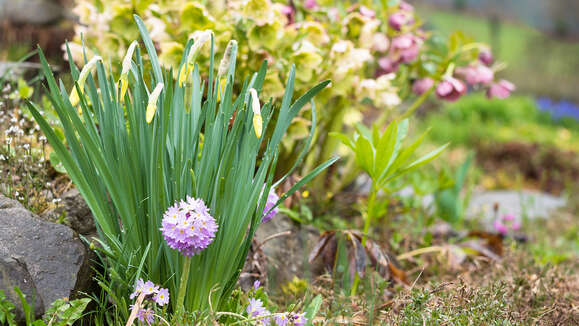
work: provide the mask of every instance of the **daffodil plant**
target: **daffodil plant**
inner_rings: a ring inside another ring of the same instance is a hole
[[[285,179],[274,180],[280,145],[292,120],[329,82],[322,82],[296,99],[294,93],[295,69],[291,68],[281,103],[275,105],[261,96],[267,64],[238,84],[243,86],[234,92],[237,47],[235,41],[220,64],[218,74],[214,70],[214,36],[210,33],[192,38],[186,45],[176,74],[160,65],[155,47],[142,20],[134,16],[143,41],[131,44],[120,69],[106,68],[99,56],[92,57],[80,72],[69,58],[73,81],[72,93],[56,80],[41,50],[40,57],[47,84],[47,94],[57,113],[66,138],[66,145],[61,141],[36,104],[29,102],[29,109],[93,213],[99,232],[97,249],[106,270],[101,284],[123,317],[129,318],[130,295],[139,278],[148,279],[166,289],[175,300],[171,300],[172,309],[192,311],[218,307],[234,288],[246,258],[252,238],[262,219],[282,201],[336,160],[332,159],[314,169],[264,211],[271,189]],[[201,47],[210,48],[207,75],[202,75],[195,59]],[[296,165],[284,175],[291,174]],[[141,51],[145,48],[148,60]],[[272,120],[274,114],[280,118]]]

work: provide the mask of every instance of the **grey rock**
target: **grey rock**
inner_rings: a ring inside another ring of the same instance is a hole
[[[495,219],[494,205],[498,203],[498,214],[504,214],[509,213],[514,215],[520,219],[524,217],[530,219],[547,218],[556,210],[566,206],[566,200],[562,197],[558,197],[545,193],[525,190],[521,191],[506,191],[493,191],[474,193],[471,198],[466,213],[469,218],[481,217],[484,222],[489,223]]]
[[[22,322],[25,320],[21,302],[19,296],[15,290],[16,287],[21,290],[25,296],[27,303],[34,307],[34,314],[36,318],[40,318],[44,312],[43,300],[37,291],[31,276],[29,273],[25,263],[14,258],[2,255],[0,258],[0,288],[4,293],[8,301],[10,301],[15,307],[14,313],[15,313],[17,322]]]
[[[13,257],[26,264],[29,273],[39,294],[43,300],[45,310],[57,299],[74,296],[79,291],[84,291],[89,288],[92,278],[89,255],[85,247],[75,234],[73,230],[66,226],[41,220],[35,215],[21,207],[19,204],[0,196],[1,207],[0,212],[0,254],[6,259]]]
[[[65,215],[65,219],[71,228],[80,234],[85,235],[91,235],[96,233],[96,228],[92,214],[88,206],[77,189],[75,188],[65,193],[61,198],[61,205],[58,207],[43,214],[44,217],[50,220],[55,220],[63,214]]]
[[[7,20],[16,23],[39,24],[45,24],[57,21],[65,15],[65,10],[57,1],[51,0],[0,0],[0,20]]]
[[[257,242],[261,243],[270,236],[288,231],[292,234],[276,237],[264,243],[261,248],[266,257],[268,280],[271,284],[275,284],[279,286],[290,281],[296,276],[300,278],[306,278],[312,275],[312,270],[309,265],[308,260],[309,253],[317,241],[319,234],[316,228],[295,224],[289,217],[279,214],[271,220],[261,225],[256,233]]]

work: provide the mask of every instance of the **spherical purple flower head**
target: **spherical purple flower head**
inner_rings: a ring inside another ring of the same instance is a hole
[[[170,295],[168,289],[162,288],[160,288],[157,292],[153,299],[158,305],[163,306],[169,303]]]
[[[415,81],[412,86],[412,90],[415,94],[420,95],[424,94],[427,91],[434,85],[434,83],[433,79],[429,77],[426,77]]]
[[[273,208],[279,199],[279,197],[275,192],[273,188],[271,188],[269,193],[267,199],[264,210],[262,219],[262,223],[268,222],[270,220],[277,214],[279,210],[278,207]]]
[[[209,245],[214,239],[218,226],[214,218],[209,214],[209,210],[202,199],[197,199],[187,196],[187,200],[179,202],[168,208],[163,217],[161,230],[168,245],[173,249],[177,250],[186,256],[190,257],[199,253]]]
[[[457,100],[464,94],[465,94],[467,89],[463,82],[453,77],[449,77],[444,78],[437,86],[436,91],[437,96],[441,99],[447,100],[452,102]]]
[[[505,80],[501,80],[496,83],[491,84],[489,88],[488,89],[486,94],[488,98],[492,98],[495,97],[500,99],[504,99],[510,96],[511,92],[515,91],[515,85]]]
[[[154,318],[154,314],[153,310],[149,309],[140,309],[137,313],[137,317],[139,321],[143,322],[145,321],[149,324],[153,322]]]

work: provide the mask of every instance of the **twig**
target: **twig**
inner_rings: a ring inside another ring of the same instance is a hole
[[[275,234],[271,235],[266,238],[260,243],[258,243],[256,250],[260,249],[265,243],[269,241],[279,237],[291,235],[292,233],[292,231],[285,231]]]

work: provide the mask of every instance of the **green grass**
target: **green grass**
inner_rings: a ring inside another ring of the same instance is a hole
[[[482,42],[486,42],[492,46],[498,59],[507,63],[509,68],[500,75],[513,81],[521,91],[546,96],[571,98],[579,101],[579,43],[559,41],[530,27],[510,22],[503,22],[500,26],[499,38],[493,41],[488,19],[471,15],[448,12],[423,7],[418,10],[426,18],[430,28],[435,30],[442,35],[447,35],[456,30],[460,30]]]

